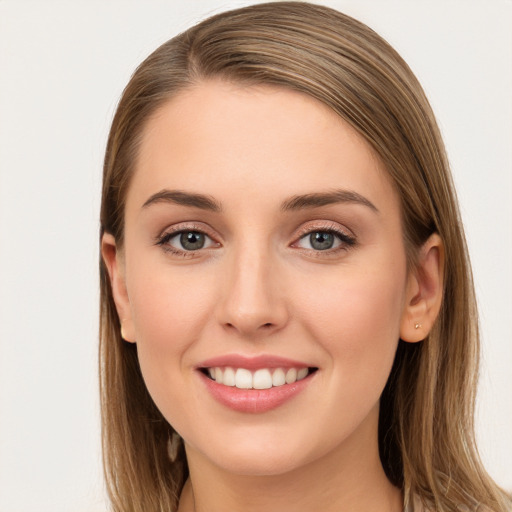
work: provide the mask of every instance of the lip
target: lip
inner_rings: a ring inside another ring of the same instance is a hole
[[[225,367],[229,366],[235,368],[244,368],[250,370],[254,370],[262,368],[293,368],[314,367],[315,365],[305,362],[273,355],[244,356],[237,354],[228,354],[211,358],[200,363],[195,367],[198,369],[217,367]]]
[[[205,375],[201,370],[214,367],[225,367],[244,368],[250,370],[254,370],[262,368],[294,368],[315,367],[307,363],[278,356],[264,355],[249,357],[234,354],[230,354],[209,359],[202,362],[196,367],[198,375],[206,389],[217,402],[237,412],[259,414],[275,409],[296,397],[309,386],[317,372],[311,373],[303,379],[293,383],[261,390],[253,389],[241,389],[220,384]]]

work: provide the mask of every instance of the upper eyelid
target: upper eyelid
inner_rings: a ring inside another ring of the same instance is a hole
[[[339,233],[343,234],[352,238],[356,238],[356,237],[352,230],[333,221],[312,221],[311,224],[302,225],[297,231],[296,237],[301,237],[316,231],[331,231],[335,233]]]
[[[183,222],[165,228],[157,235],[156,239],[158,240],[168,235],[174,235],[183,232],[190,231],[194,231],[199,232],[208,236],[213,239],[217,238],[212,229],[206,225],[202,223],[192,222]]]

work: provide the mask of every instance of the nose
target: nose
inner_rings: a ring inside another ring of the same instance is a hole
[[[283,285],[277,262],[267,250],[254,251],[248,247],[232,256],[226,263],[222,277],[223,285],[219,288],[223,291],[217,307],[217,319],[225,330],[237,333],[245,338],[255,338],[271,334],[282,329],[288,322],[288,306],[286,298],[286,290]]]

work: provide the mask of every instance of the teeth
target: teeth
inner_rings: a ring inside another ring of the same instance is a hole
[[[272,376],[269,370],[265,369],[260,369],[255,372],[253,376],[253,389],[268,389],[272,387]]]
[[[242,368],[235,369],[230,367],[221,368],[221,367],[207,368],[208,375],[218,383],[224,385],[241,389],[267,389],[293,383],[303,379],[307,376],[309,372],[308,368],[290,368],[286,370],[282,368],[272,369],[258,369],[253,374],[250,370]]]
[[[235,375],[235,371],[231,368],[227,367],[224,371],[222,383],[227,386],[233,387],[236,383]]]
[[[295,368],[291,368],[286,372],[286,376],[285,379],[287,384],[290,384],[296,381],[297,379],[297,371]]]
[[[308,370],[307,368],[303,368],[297,371],[297,380],[301,380],[307,376],[308,374]]]
[[[246,369],[239,368],[236,372],[235,377],[235,386],[240,389],[252,389],[252,375],[250,371]]]
[[[285,384],[286,383],[284,370],[280,368],[279,368],[274,371],[274,372],[272,376],[272,385],[278,387],[276,386],[281,386]]]

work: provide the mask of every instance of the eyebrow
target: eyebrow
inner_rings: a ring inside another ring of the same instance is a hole
[[[163,189],[149,197],[142,206],[143,209],[157,203],[169,203],[192,207],[215,212],[221,212],[222,210],[221,204],[212,197],[207,195],[176,190]]]
[[[294,196],[282,203],[281,208],[283,212],[315,208],[340,203],[351,203],[360,204],[369,208],[374,212],[379,213],[379,211],[375,205],[365,197],[354,191],[341,189],[328,192],[320,193],[312,193]],[[218,213],[222,211],[222,206],[217,200],[210,196],[198,193],[186,192],[178,190],[172,190],[164,189],[149,197],[142,206],[143,209],[157,203],[169,203],[198,208]]]
[[[323,193],[313,193],[294,196],[283,203],[281,207],[281,211],[295,211],[305,209],[313,208],[340,203],[350,203],[359,204],[367,207],[376,213],[379,213],[378,208],[369,200],[355,191],[341,189]]]

